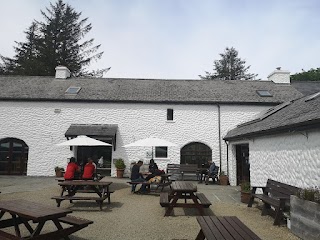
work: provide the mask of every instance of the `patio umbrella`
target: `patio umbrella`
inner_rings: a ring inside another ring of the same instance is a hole
[[[74,138],[58,144],[56,145],[60,146],[112,146],[111,144],[107,143],[91,138],[84,135],[81,135]]]
[[[152,159],[153,157],[153,147],[162,146],[177,146],[176,144],[163,139],[158,138],[154,137],[150,137],[148,138],[142,139],[126,145],[123,147],[133,147],[137,146],[148,147],[152,147]]]

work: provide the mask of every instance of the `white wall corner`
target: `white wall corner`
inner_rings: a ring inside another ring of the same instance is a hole
[[[55,69],[56,71],[55,78],[60,79],[65,79],[69,77],[70,77],[71,73],[69,69],[67,67],[63,66],[59,65],[61,66],[57,66]]]
[[[270,74],[268,76],[268,80],[278,84],[289,84],[290,86],[290,71],[286,70],[282,70],[279,68],[278,68]]]

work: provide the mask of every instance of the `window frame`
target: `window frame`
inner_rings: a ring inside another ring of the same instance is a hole
[[[174,110],[172,108],[168,108],[167,111],[167,121],[173,121],[174,119]]]
[[[168,158],[168,147],[166,146],[156,146],[155,149],[154,154],[156,155],[153,157],[158,158]],[[164,153],[166,154],[162,155],[160,153],[160,157],[159,155],[159,152],[160,148],[161,150],[160,152],[164,150]],[[158,152],[157,150],[158,148]]]

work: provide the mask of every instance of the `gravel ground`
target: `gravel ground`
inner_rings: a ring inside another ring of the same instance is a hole
[[[173,240],[194,239],[199,231],[199,226],[195,217],[199,213],[193,209],[174,209],[174,216],[164,217],[165,209],[159,205],[159,195],[143,195],[131,194],[129,187],[124,180],[110,179],[114,182],[111,186],[115,191],[111,196],[111,205],[105,204],[102,211],[100,211],[98,205],[94,202],[87,201],[70,203],[66,201],[62,202],[61,207],[73,210],[72,215],[94,221],[94,223],[83,229],[71,235],[70,239],[77,240],[99,240],[112,239],[110,240],[123,239],[137,240],[144,239],[169,239]],[[290,232],[286,226],[273,226],[273,219],[268,216],[261,216],[261,211],[255,207],[249,209],[243,203],[213,200],[213,204],[209,209],[205,209],[205,215],[211,215],[236,216],[242,221],[262,239],[299,239]],[[9,192],[10,186],[0,178],[1,200],[20,199],[25,199],[51,206],[56,206],[55,200],[49,199],[55,195],[59,195],[60,189],[53,178],[42,180],[40,179],[31,181],[33,186],[37,186],[33,192],[28,186],[24,186],[24,189],[29,188],[29,191],[23,190],[23,187],[15,185],[19,191],[13,191]],[[49,225],[43,230],[47,231],[54,227]],[[205,185],[202,185],[198,187],[201,192]],[[11,190],[15,187],[11,185]]]

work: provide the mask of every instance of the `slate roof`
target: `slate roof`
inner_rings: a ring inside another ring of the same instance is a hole
[[[274,107],[267,113],[260,115],[260,120],[259,118],[240,125],[234,129],[230,130],[224,138],[226,140],[236,140],[243,139],[251,137],[284,132],[304,130],[307,129],[320,128],[320,91],[318,96],[313,99],[308,101],[307,99],[314,95],[306,96]]]
[[[50,101],[81,101],[122,102],[145,102],[168,103],[188,103],[193,104],[216,103],[234,103],[257,104],[266,104],[273,105],[296,98],[300,97],[301,93],[289,85],[276,84],[269,81],[246,81],[234,80],[230,81],[216,80],[177,80],[155,79],[127,79],[105,78],[71,78],[62,80],[51,77],[11,76],[0,76],[0,100]],[[64,94],[69,86],[81,87],[80,91],[77,95]],[[273,97],[260,97],[255,90],[269,90],[273,95]]]
[[[300,92],[306,96],[320,91],[320,81],[294,81],[290,84]]]

